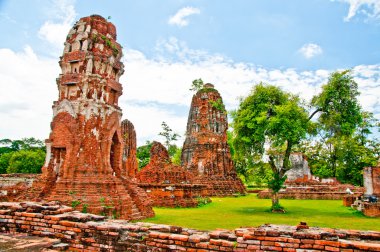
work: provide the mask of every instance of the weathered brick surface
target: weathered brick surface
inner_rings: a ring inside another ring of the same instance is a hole
[[[47,155],[41,181],[37,184],[45,186],[40,197],[50,200],[57,200],[84,210],[95,213],[101,213],[127,219],[140,219],[154,215],[151,205],[151,201],[142,189],[141,189],[126,176],[135,173],[137,162],[133,159],[135,147],[133,131],[128,121],[121,122],[122,112],[117,102],[122,92],[122,87],[118,80],[124,71],[124,67],[121,61],[122,53],[120,44],[116,42],[116,29],[114,25],[98,15],[93,16],[81,18],[69,32],[65,44],[64,52],[59,62],[62,72],[57,79],[59,94],[58,100],[53,103],[53,117],[50,136],[46,141]]]
[[[40,174],[0,174],[0,201],[15,201],[30,200],[35,199],[37,195],[41,192],[42,188],[39,189],[35,187],[33,189],[32,186],[34,181],[39,179]]]
[[[198,183],[194,180],[194,175],[180,166],[174,165],[171,161],[167,150],[161,143],[154,141],[150,151],[150,161],[147,166],[143,167],[141,171],[137,173],[136,178],[139,182],[139,187],[143,188],[153,200],[155,206],[178,207],[196,207],[198,204],[197,197],[201,197],[205,195],[206,191],[206,186]]]
[[[122,121],[121,126],[121,131],[123,139],[124,144],[122,162],[122,175],[129,176],[127,177],[133,178],[136,176],[138,169],[138,165],[136,153],[137,153],[137,148],[136,133],[133,124],[127,119],[126,119]]]
[[[245,193],[245,189],[241,181],[237,176],[231,157],[226,134],[228,127],[227,114],[224,108],[223,102],[219,93],[212,84],[205,84],[204,88],[199,91],[193,96],[188,118],[186,136],[182,151],[181,161],[184,168],[192,173],[200,183],[207,185],[208,189],[207,194],[215,196],[223,196],[232,195],[236,193]]]
[[[59,238],[62,242],[67,243],[70,251],[380,251],[380,232],[345,230],[322,228],[309,228],[298,230],[296,226],[274,225],[268,224],[257,227],[228,230],[202,231],[174,226],[146,223],[132,223],[122,220],[108,220],[103,216],[84,214],[53,202],[40,204],[30,202],[22,203],[15,203],[1,202],[0,210],[7,211],[0,214],[0,233],[26,233],[43,237]],[[32,220],[26,218],[31,216]]]

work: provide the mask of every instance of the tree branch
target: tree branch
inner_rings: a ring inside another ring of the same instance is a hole
[[[308,121],[309,121],[313,118],[315,114],[322,111],[322,108],[319,108],[316,110],[309,116]]]
[[[274,157],[270,155],[269,156],[269,163],[273,172],[276,173],[278,173],[278,170],[275,164]]]

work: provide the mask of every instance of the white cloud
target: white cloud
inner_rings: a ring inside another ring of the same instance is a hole
[[[180,27],[187,26],[189,23],[189,21],[185,18],[191,15],[198,14],[200,14],[200,10],[198,8],[190,7],[185,7],[177,11],[177,13],[169,18],[168,23],[172,25],[176,25]]]
[[[127,48],[124,52],[126,74],[120,79],[124,89],[119,105],[123,110],[123,117],[129,119],[135,126],[139,146],[147,140],[163,140],[157,135],[161,130],[161,122],[165,121],[174,131],[183,135],[186,129],[186,124],[192,93],[189,89],[192,81],[197,78],[201,78],[206,82],[213,83],[222,96],[228,110],[236,109],[239,103],[238,98],[246,96],[250,91],[253,85],[262,81],[279,86],[288,91],[299,94],[304,99],[309,100],[320,91],[321,85],[327,82],[330,70],[300,71],[293,69],[270,69],[240,62],[236,62],[221,55],[211,55],[204,51],[189,49],[186,44],[172,38],[167,41],[160,41],[157,46],[159,56],[155,58],[149,58],[140,51]],[[52,114],[51,105],[59,97],[55,81],[60,71],[58,64],[58,58],[42,58],[36,54],[31,47],[27,46],[23,51],[17,52],[7,49],[0,49],[0,87],[7,92],[0,92],[0,127],[1,137],[15,139],[33,136],[42,139],[47,138]],[[359,85],[360,95],[360,101],[364,109],[373,112],[380,120],[380,64],[376,65],[361,65],[353,68],[354,76]],[[183,138],[176,143],[181,146]],[[172,56],[165,59],[164,55]]]
[[[299,53],[300,53],[307,59],[313,58],[314,57],[323,53],[323,52],[322,48],[318,45],[313,43],[309,43],[304,45],[299,49]]]
[[[26,46],[23,51],[17,52],[7,49],[0,49],[0,84],[2,91],[0,94],[0,116],[1,120],[0,127],[1,137],[16,139],[35,136],[41,139],[47,138],[50,130],[49,128],[52,112],[51,108],[53,100],[57,98],[57,90],[55,80],[59,72],[59,67],[56,59],[39,58],[30,46]]]
[[[41,27],[38,32],[39,37],[44,40],[51,44],[57,51],[61,52],[63,49],[63,44],[70,29],[72,25],[75,20],[76,14],[74,7],[74,0],[53,0],[53,7],[49,9],[51,20],[46,21]]]
[[[349,4],[349,10],[347,16],[343,19],[347,22],[349,21],[355,16],[359,13],[369,17],[369,18],[376,19],[380,18],[380,1],[378,0],[339,0],[340,2],[344,2]]]

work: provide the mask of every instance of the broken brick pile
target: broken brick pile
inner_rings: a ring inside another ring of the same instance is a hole
[[[304,223],[298,226],[275,225],[267,224],[253,228],[240,228],[233,230],[202,231],[175,226],[145,223],[132,223],[122,220],[108,220],[103,216],[81,213],[73,210],[69,207],[58,205],[52,202],[46,204],[26,203],[10,203],[2,202],[0,206],[0,232],[7,233],[26,233],[33,235],[60,239],[62,243],[67,244],[69,251],[295,251],[344,251],[348,252],[361,251],[380,251],[380,232],[346,230],[323,228],[315,228],[309,227]]]
[[[38,180],[41,174],[19,174],[0,174],[0,201],[15,201],[30,200],[35,199],[38,195],[42,189],[37,189],[32,187],[34,181]]]
[[[227,114],[221,97],[219,93],[212,84],[205,84],[204,87],[193,96],[189,113],[187,125],[186,138],[182,148],[181,163],[184,168],[193,174],[197,181],[202,184],[207,185],[207,194],[211,196],[230,196],[234,194],[245,194],[245,188],[241,181],[238,177],[233,163],[231,159],[230,149],[227,140],[227,133],[228,125]]]
[[[205,185],[195,183],[193,175],[181,167],[172,163],[167,150],[161,143],[154,141],[150,151],[150,160],[149,164],[143,167],[141,171],[137,173],[136,178],[139,182],[139,187],[144,189],[153,200],[155,206],[176,207],[195,207],[199,204],[197,198],[204,196],[206,188]]]
[[[128,162],[134,165],[134,160],[123,160],[124,155],[135,146],[128,146],[130,137],[123,135],[128,127],[127,122],[121,123],[122,112],[117,102],[122,92],[122,87],[118,80],[125,70],[121,61],[122,51],[120,44],[116,42],[116,29],[114,25],[102,17],[97,15],[81,18],[75,23],[67,36],[63,54],[59,62],[62,71],[57,80],[59,99],[53,103],[53,117],[50,136],[46,141],[47,152],[45,164],[43,168],[42,182],[44,189],[40,196],[44,199],[61,201],[68,205],[77,204],[91,212],[100,213],[104,210],[104,206],[108,207],[110,213],[124,219],[140,219],[153,216],[151,201],[143,190],[124,175],[128,174],[125,166]]]

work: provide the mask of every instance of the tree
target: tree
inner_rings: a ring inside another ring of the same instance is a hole
[[[145,145],[141,146],[138,147],[136,153],[138,161],[138,169],[140,170],[148,164],[150,160],[150,151],[152,146],[152,142],[148,141],[147,141]]]
[[[173,133],[173,130],[168,126],[166,122],[163,121],[161,125],[162,127],[162,132],[159,133],[159,135],[163,136],[165,139],[165,144],[169,152],[170,152],[171,143],[177,140],[179,136],[179,134],[175,133]],[[173,152],[172,154],[174,154]],[[174,151],[175,153],[175,150]]]
[[[273,173],[273,177],[268,184],[272,192],[272,210],[283,210],[279,203],[278,192],[281,189],[286,178],[285,174],[291,167],[289,156],[293,147],[306,137],[310,121],[306,110],[298,97],[289,93],[283,91],[279,88],[271,85],[265,85],[261,83],[255,86],[251,93],[241,102],[237,111],[233,112],[234,144],[235,151],[240,155],[240,159],[252,159],[258,155],[262,156],[267,153],[269,159],[269,163]],[[270,147],[266,150],[265,145]]]
[[[338,71],[331,74],[329,78],[328,83],[322,86],[322,92],[318,95],[313,97],[312,104],[316,109],[311,115],[310,118],[320,111],[318,121],[321,127],[321,131],[320,135],[325,141],[329,143],[329,159],[328,161],[334,177],[337,176],[338,152],[340,151],[335,143],[339,143],[341,139],[352,136],[363,120],[363,115],[358,100],[359,93],[357,84],[352,77],[350,70]]]
[[[9,160],[9,164],[7,168],[7,173],[40,173],[41,171],[41,167],[43,166],[45,158],[45,152],[41,150],[19,150],[21,151],[13,152]]]
[[[192,83],[192,85],[190,89],[188,90],[192,91],[197,92],[201,89],[203,88],[204,84],[202,79],[200,77],[199,79],[195,79]]]

